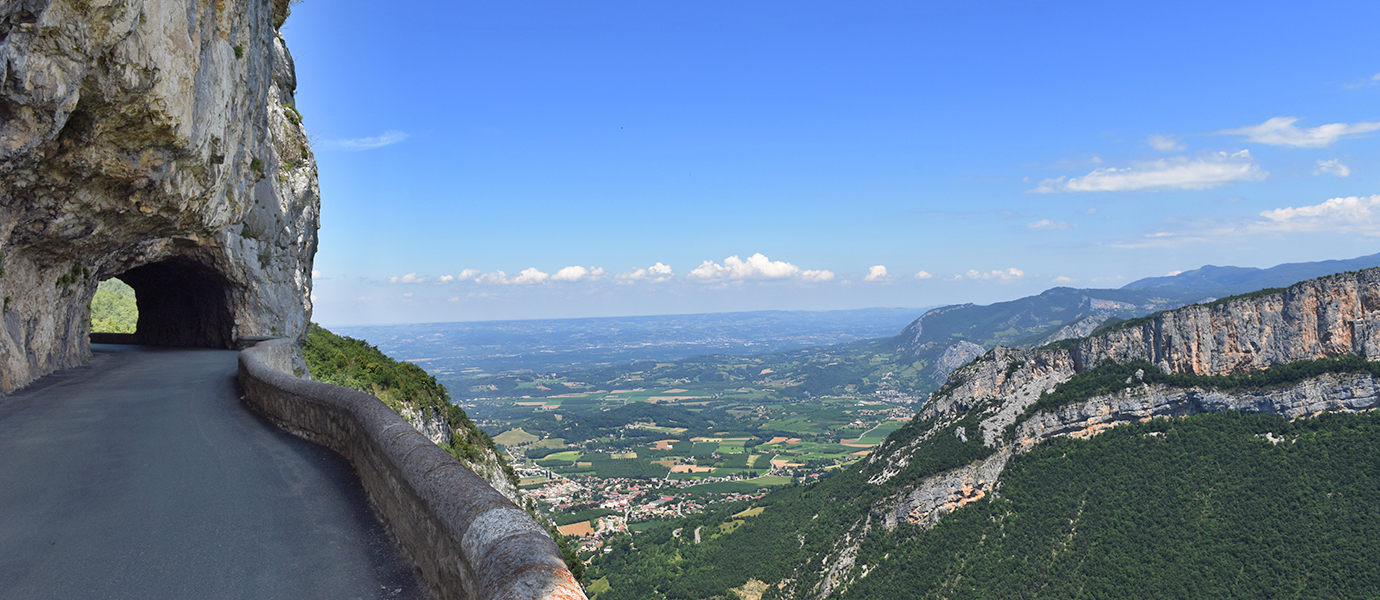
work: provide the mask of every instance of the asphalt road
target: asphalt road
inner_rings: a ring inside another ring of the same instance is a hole
[[[424,598],[414,570],[375,518],[349,463],[333,452],[279,430],[244,407],[235,381],[237,352],[227,351],[93,345],[94,357],[87,365],[50,375],[0,401],[0,599],[84,598],[195,599],[228,598]]]

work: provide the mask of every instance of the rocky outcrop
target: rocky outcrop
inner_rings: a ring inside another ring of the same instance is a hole
[[[296,84],[291,57],[275,27],[285,15],[287,3],[264,0],[0,0],[0,267],[4,327],[0,329],[0,391],[11,391],[52,370],[78,364],[89,355],[87,307],[99,280],[118,276],[136,289],[141,315],[137,340],[148,344],[231,347],[238,336],[275,335],[303,339],[310,316],[311,271],[318,225],[319,195],[315,164],[292,97]]]
[[[981,499],[991,492],[999,476],[1012,454],[1010,449],[1004,449],[988,458],[925,480],[898,499],[894,500],[883,513],[883,526],[893,530],[900,522],[904,521],[924,527],[931,527],[936,524],[947,514],[958,508]]]
[[[1306,418],[1333,412],[1356,412],[1380,408],[1380,384],[1369,374],[1325,375],[1282,389],[1229,393],[1198,388],[1173,388],[1161,385],[1142,384],[1113,395],[1098,396],[1054,411],[1038,413],[1019,425],[1013,446],[1020,449],[1028,449],[1043,440],[1059,436],[1088,437],[1113,426],[1161,417],[1180,417],[1231,410],[1269,414],[1289,419]]]
[[[460,431],[456,427],[452,427],[437,410],[427,407],[418,407],[407,404],[399,404],[397,410],[398,414],[419,432],[438,446],[448,447],[456,440],[457,436],[463,436],[471,446],[478,450],[480,457],[476,460],[460,459],[461,463],[488,482],[492,487],[515,504],[522,505],[524,501],[514,480],[509,475],[511,469],[505,468],[506,464],[494,449],[478,439],[473,439],[476,434],[472,432]]]
[[[1214,375],[1240,373],[1295,361],[1353,354],[1380,359],[1380,269],[1370,269],[1301,282],[1280,292],[1184,308],[1159,314],[1140,326],[1121,329],[1083,341],[1073,351],[1080,372],[1107,360],[1122,363],[1140,359],[1157,364],[1164,372]]]

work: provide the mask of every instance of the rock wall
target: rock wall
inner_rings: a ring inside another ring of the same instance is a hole
[[[1212,375],[1239,373],[1302,360],[1354,354],[1374,359],[1380,357],[1380,268],[1325,277],[1296,284],[1281,292],[1205,305],[1195,305],[1163,313],[1143,325],[1115,331],[1083,341],[1073,350],[1079,372],[1107,360],[1119,362],[1141,359],[1156,363],[1164,372]]]
[[[0,0],[0,282],[4,327],[0,328],[0,391],[8,392],[54,370],[78,364],[88,357],[88,305],[99,280],[118,276],[135,287],[141,312],[138,337],[143,343],[228,347],[240,336],[275,335],[304,339],[311,310],[311,272],[319,220],[319,193],[314,160],[293,99],[296,82],[292,60],[276,27],[286,15],[287,3],[261,0]]]
[[[473,461],[461,459],[461,463],[473,472],[486,480],[494,489],[517,505],[523,505],[524,500],[515,481],[509,478],[502,459],[493,449],[485,447],[476,439],[468,439],[470,443],[482,449],[479,460]],[[462,436],[466,434],[450,426],[439,412],[430,408],[402,405],[398,411],[400,416],[424,436],[439,446],[449,446],[456,436]]]

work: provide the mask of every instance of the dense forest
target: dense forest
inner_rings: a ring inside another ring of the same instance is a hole
[[[878,533],[864,545],[858,561],[878,568],[837,597],[853,599],[938,598],[1368,598],[1380,587],[1380,545],[1380,414],[1332,415],[1292,422],[1266,415],[1229,412],[1123,426],[1086,440],[1059,438],[1013,460],[1003,475],[1000,498],[983,500],[957,511],[927,533],[904,525],[892,534]]]

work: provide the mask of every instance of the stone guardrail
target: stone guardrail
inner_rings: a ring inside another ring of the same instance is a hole
[[[567,568],[550,536],[528,515],[373,396],[353,390],[294,377],[290,374],[294,345],[292,339],[244,339],[245,345],[258,342],[240,353],[239,382],[249,405],[285,430],[335,450],[351,461],[383,522],[418,567],[432,594],[438,598],[464,600],[585,600],[586,596]]]

